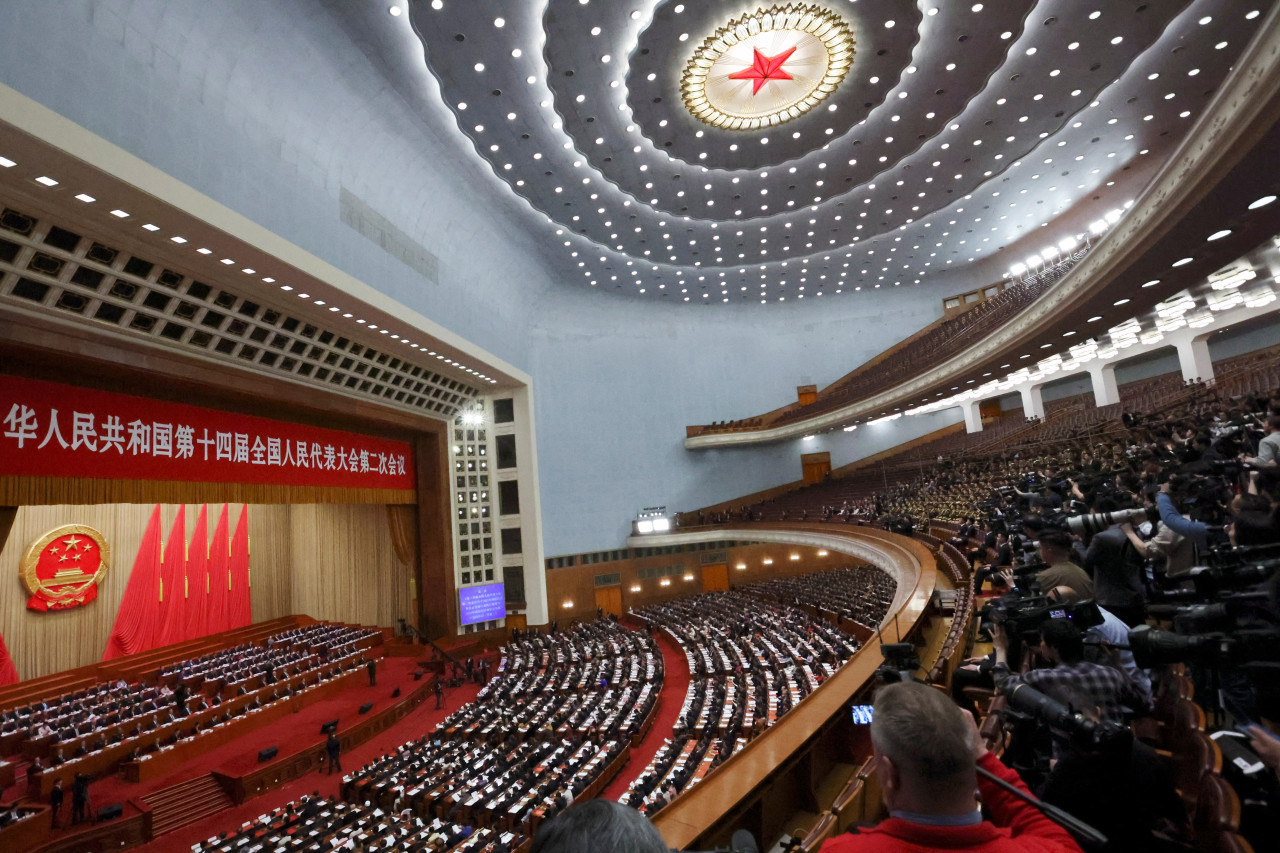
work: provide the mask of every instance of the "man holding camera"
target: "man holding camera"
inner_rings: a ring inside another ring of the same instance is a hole
[[[1052,665],[1047,669],[1033,669],[1021,674],[1011,672],[1007,659],[1009,639],[1000,625],[992,625],[991,632],[996,661],[992,671],[997,690],[1007,693],[1018,683],[1025,683],[1042,693],[1058,685],[1067,685],[1086,695],[1099,707],[1103,721],[1122,724],[1126,708],[1135,711],[1146,711],[1150,704],[1126,674],[1116,667],[1089,662],[1084,659],[1083,635],[1078,627],[1066,619],[1050,619],[1040,626],[1040,644],[1037,648],[1038,654]]]
[[[890,817],[874,827],[856,829],[823,843],[822,853],[867,853],[941,850],[1059,853],[1078,853],[1080,849],[1069,834],[1044,816],[1037,809],[976,774],[978,767],[1027,792],[1019,776],[988,752],[973,720],[934,688],[910,681],[885,685],[877,692],[871,732],[875,769]],[[977,795],[993,818],[984,822]]]

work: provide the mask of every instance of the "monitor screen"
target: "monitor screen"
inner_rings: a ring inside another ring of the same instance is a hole
[[[499,582],[482,586],[466,587],[459,590],[460,610],[460,623],[466,625],[495,620],[505,619],[505,603],[504,584]]]

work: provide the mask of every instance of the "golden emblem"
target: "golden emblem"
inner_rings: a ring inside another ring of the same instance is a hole
[[[31,596],[27,604],[28,609],[45,611],[63,609],[87,604],[96,598],[98,584],[105,576],[110,564],[110,547],[100,532],[87,526],[71,524],[53,528],[34,541],[25,552],[20,568],[23,583]]]

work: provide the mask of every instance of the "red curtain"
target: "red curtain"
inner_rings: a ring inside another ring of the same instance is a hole
[[[21,680],[15,664],[10,656],[2,636],[0,636],[0,685],[16,683]]]
[[[199,638],[209,633],[207,627],[208,623],[206,611],[209,599],[208,592],[208,563],[209,551],[207,521],[207,506],[202,505],[197,519],[188,551],[186,572],[187,578],[186,622],[183,635],[184,640]]]
[[[248,625],[252,622],[249,575],[249,540],[247,506],[242,505],[231,546],[229,569],[231,584],[228,611],[228,628],[236,628]]]
[[[170,533],[169,539],[163,550],[158,597],[160,615],[158,622],[154,646],[161,646],[183,642],[186,621],[187,586],[186,571],[186,539],[185,506],[180,505]]]
[[[207,568],[209,583],[207,614],[207,634],[213,634],[228,630],[231,626],[228,619],[229,589],[228,565],[230,548],[228,524],[228,507],[223,505],[213,533],[209,554]]]
[[[125,593],[118,610],[114,626],[102,659],[107,660],[152,648],[157,623],[159,584],[161,559],[160,522],[160,506],[156,504],[140,545]]]

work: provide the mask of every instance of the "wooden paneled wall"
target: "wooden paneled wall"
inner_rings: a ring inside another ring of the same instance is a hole
[[[624,611],[686,597],[702,592],[704,588],[700,557],[712,551],[692,551],[682,553],[633,558],[547,570],[548,607],[551,618],[563,625],[575,618],[595,618],[595,576],[616,573],[621,575],[622,607]],[[734,586],[760,582],[777,577],[788,577],[860,563],[852,557],[834,552],[819,557],[817,548],[780,544],[758,544],[728,548],[729,585]],[[682,566],[678,573],[664,579],[671,582],[664,587],[658,578],[639,579],[642,568]]]
[[[75,506],[43,505],[20,507],[0,556],[0,630],[22,678],[33,678],[97,662],[103,653],[153,504],[100,504]],[[389,532],[386,505],[376,504],[250,505],[252,615],[255,622],[301,612],[319,619],[388,626],[413,613],[409,593],[411,567],[397,559]],[[87,606],[59,612],[38,612],[25,609],[28,595],[20,580],[20,562],[29,544],[50,528],[69,523],[85,524],[101,531],[112,548],[112,566],[100,586],[97,599]],[[162,534],[166,541],[179,506],[165,503],[161,512]],[[200,506],[187,506],[186,518],[188,539],[195,525]],[[220,505],[210,504],[209,534],[215,524]],[[229,520],[233,529],[240,507],[233,503]]]
[[[385,505],[316,505],[288,506],[291,517],[292,612],[306,614],[318,619],[395,627],[397,618],[411,618],[410,575],[411,567],[400,562],[396,555],[390,533]],[[265,613],[260,617],[255,606],[254,620],[272,618],[285,613]]]

